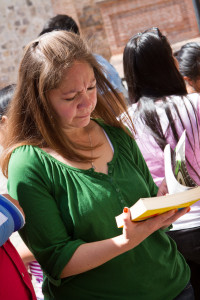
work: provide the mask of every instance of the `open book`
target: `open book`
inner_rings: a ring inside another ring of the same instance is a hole
[[[169,194],[177,193],[179,192],[183,192],[194,187],[198,185],[195,182],[190,176],[187,169],[186,165],[185,156],[185,145],[186,131],[184,130],[176,146],[175,150],[171,152],[170,144],[166,145],[164,152],[165,172],[165,177],[168,189]]]
[[[155,197],[149,198],[141,198],[130,208],[131,216],[132,221],[141,221],[168,211],[174,209],[180,209],[191,205],[200,200],[200,188],[190,176],[187,169],[185,159],[185,131],[184,131],[173,153],[171,153],[171,149],[169,143],[165,148],[164,152],[165,170],[165,176],[169,194],[164,196]],[[123,227],[123,216],[122,214],[116,217],[117,227]]]

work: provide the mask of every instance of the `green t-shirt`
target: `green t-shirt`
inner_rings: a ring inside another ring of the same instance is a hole
[[[90,271],[71,277],[60,279],[61,272],[75,251],[81,244],[110,238],[121,234],[122,230],[116,227],[115,216],[121,214],[125,206],[131,207],[140,197],[148,197],[157,195],[157,187],[154,183],[144,160],[135,141],[126,134],[122,129],[116,128],[100,123],[112,143],[114,150],[114,155],[112,161],[108,163],[108,175],[96,172],[92,169],[82,170],[68,166],[54,158],[39,148],[27,145],[16,148],[10,159],[8,187],[9,193],[13,198],[18,200],[25,213],[26,223],[20,234],[42,267],[44,274],[44,281],[43,288],[46,299],[65,300],[82,299],[86,300],[93,299],[111,299],[127,300],[131,299],[144,300],[171,300],[181,292],[188,282],[190,277],[190,272],[183,257],[177,251],[175,243],[161,229],[155,232],[139,245],[131,250]]]

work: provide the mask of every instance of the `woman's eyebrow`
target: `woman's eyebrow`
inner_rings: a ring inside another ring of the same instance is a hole
[[[63,92],[62,95],[64,95],[64,96],[68,94],[71,94],[79,92],[78,91],[74,89],[71,90],[66,92]]]
[[[63,97],[64,96],[68,94],[78,93],[79,91],[75,89],[72,89],[72,90],[65,92],[62,93]],[[90,84],[96,83],[96,78],[93,78],[90,82]]]

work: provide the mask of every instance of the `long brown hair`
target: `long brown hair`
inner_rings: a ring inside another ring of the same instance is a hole
[[[75,61],[82,61],[88,63],[93,69],[97,83],[97,105],[91,117],[102,119],[105,123],[116,127],[120,127],[124,130],[127,131],[123,124],[122,119],[117,117],[123,113],[124,117],[131,123],[127,110],[125,102],[113,88],[109,82],[105,77],[101,68],[95,59],[88,46],[78,35],[64,31],[56,31],[46,34],[31,42],[27,46],[20,64],[16,89],[8,115],[7,142],[4,148],[1,164],[4,175],[8,176],[8,165],[11,153],[17,147],[24,145],[31,145],[41,147],[49,147],[57,152],[64,158],[76,161],[88,160],[89,159],[77,152],[77,145],[68,140],[64,134],[59,118],[52,106],[48,98],[48,92],[60,85],[64,71],[72,66]]]

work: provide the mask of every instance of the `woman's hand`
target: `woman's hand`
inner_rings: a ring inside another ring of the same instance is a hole
[[[166,179],[164,178],[160,185],[159,189],[158,190],[157,196],[163,196],[167,194],[168,192],[167,184],[166,183]]]
[[[124,222],[123,231],[124,243],[125,243],[129,250],[137,246],[138,245],[150,235],[157,230],[163,228],[167,227],[177,220],[179,218],[190,210],[188,207],[180,210],[179,211],[175,210],[171,210],[167,212],[157,216],[148,219],[144,221],[138,222],[132,222],[131,220],[130,211],[129,209],[125,207],[124,209],[123,216]]]

